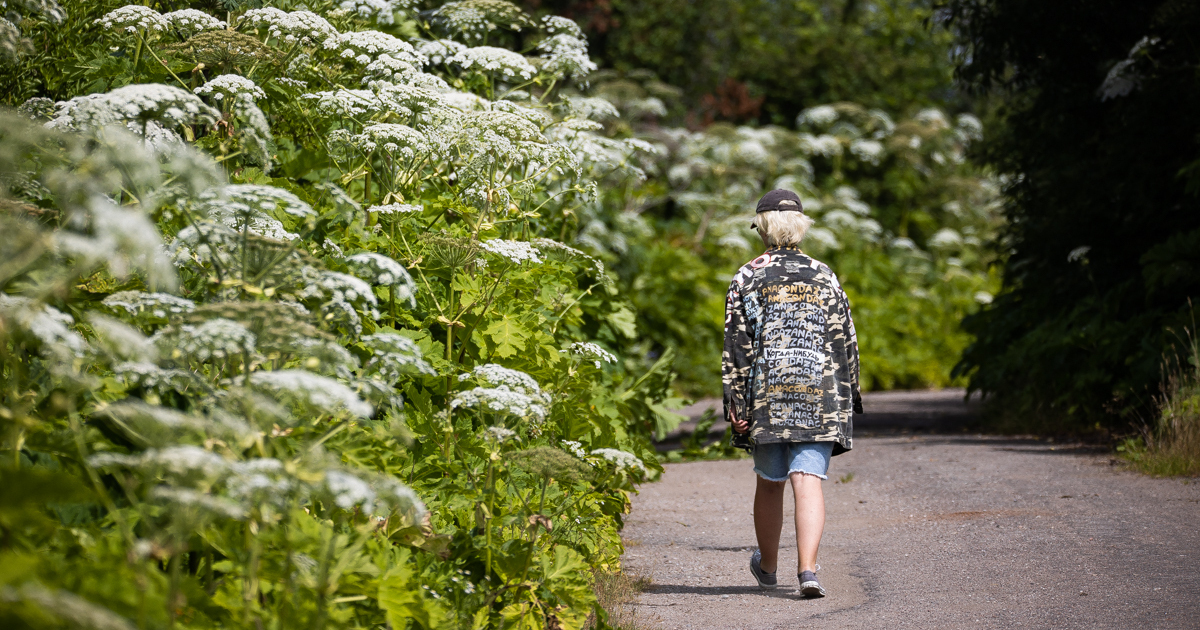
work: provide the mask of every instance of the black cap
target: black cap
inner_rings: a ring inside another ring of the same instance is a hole
[[[756,210],[756,214],[769,211],[790,211],[803,212],[803,210],[800,197],[796,193],[789,190],[781,189],[776,189],[767,193],[759,200]]]

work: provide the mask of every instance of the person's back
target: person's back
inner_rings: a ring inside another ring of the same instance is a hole
[[[758,482],[755,500],[755,526],[760,548],[751,558],[751,570],[760,586],[773,589],[782,517],[782,483],[791,479],[797,500],[796,522],[801,590],[807,595],[825,595],[815,576],[815,559],[823,527],[825,509],[819,481],[826,479],[830,457],[852,448],[852,413],[861,411],[857,341],[848,301],[834,273],[826,265],[804,254],[798,247],[812,220],[803,214],[799,197],[790,191],[775,190],[759,201],[754,225],[769,250],[742,267],[732,279],[727,297],[723,370],[725,417],[734,425],[734,444],[753,451]]]

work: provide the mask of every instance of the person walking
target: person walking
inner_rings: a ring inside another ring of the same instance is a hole
[[[794,496],[800,591],[808,597],[822,597],[826,594],[818,579],[816,559],[826,517],[821,484],[827,477],[831,457],[852,449],[852,413],[862,413],[857,340],[847,298],[831,268],[801,252],[799,245],[814,221],[804,213],[798,194],[777,188],[759,200],[752,225],[768,250],[739,269],[731,282],[727,296],[722,367],[725,418],[732,423],[734,445],[752,451],[757,479],[753,518],[759,548],[751,555],[750,570],[762,589],[776,589],[779,541],[782,527],[784,483],[790,479]]]

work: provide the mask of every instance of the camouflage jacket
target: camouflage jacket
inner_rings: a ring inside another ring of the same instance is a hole
[[[753,443],[835,441],[835,456],[852,448],[852,412],[862,413],[859,385],[859,354],[848,300],[831,268],[793,248],[773,248],[740,268],[728,289],[722,368],[724,391],[724,418],[729,422],[731,414],[753,421],[747,434],[734,433],[734,445],[748,448]]]

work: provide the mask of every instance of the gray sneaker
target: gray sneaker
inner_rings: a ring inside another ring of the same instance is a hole
[[[755,550],[750,560],[750,569],[752,573],[757,581],[760,588],[769,590],[777,588],[776,572],[768,573],[762,570],[760,565],[761,559],[761,554],[759,550]]]
[[[808,597],[824,597],[826,593],[824,589],[820,584],[814,571],[803,571],[798,575],[800,583],[800,589],[802,594]]]

